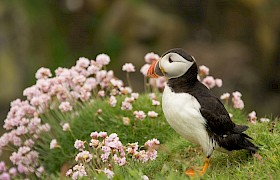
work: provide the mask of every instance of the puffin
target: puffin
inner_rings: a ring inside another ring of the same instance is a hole
[[[222,102],[218,98],[211,94],[210,90],[198,80],[198,67],[193,56],[190,55],[180,48],[174,48],[163,54],[159,60],[153,62],[147,72],[147,76],[151,78],[157,78],[164,75],[168,80],[165,86],[162,97],[162,108],[166,119],[170,126],[180,135],[191,143],[201,146],[202,150],[206,157],[202,168],[198,170],[193,167],[186,170],[185,174],[192,177],[196,175],[204,175],[210,163],[210,158],[214,150],[217,150],[223,152],[229,152],[235,150],[247,150],[253,154],[257,152],[258,147],[251,142],[252,138],[243,132],[249,128],[245,125],[238,125],[233,122]]]

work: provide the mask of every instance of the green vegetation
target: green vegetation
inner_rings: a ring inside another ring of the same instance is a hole
[[[45,179],[51,178],[55,179],[59,176],[61,167],[67,165],[70,169],[75,163],[74,158],[77,153],[73,145],[76,139],[86,140],[90,139],[90,133],[94,131],[106,131],[110,134],[116,132],[119,136],[124,145],[129,142],[137,142],[141,145],[149,139],[156,138],[161,142],[156,160],[146,163],[142,163],[129,160],[129,164],[123,167],[114,166],[113,169],[115,175],[113,179],[141,179],[141,175],[146,175],[151,179],[185,179],[188,177],[183,173],[188,167],[193,166],[199,167],[203,165],[204,156],[199,147],[188,142],[179,136],[167,123],[165,119],[160,106],[152,106],[151,99],[144,93],[134,102],[132,111],[124,111],[120,109],[121,103],[124,97],[119,98],[116,107],[111,107],[106,99],[99,98],[89,103],[77,105],[79,114],[62,113],[58,111],[54,111],[46,113],[45,117],[42,117],[43,121],[48,122],[52,125],[52,132],[38,143],[37,149],[41,154],[41,161],[45,167],[48,174],[53,174]],[[238,124],[246,124],[250,127],[246,133],[254,139],[254,143],[260,147],[259,154],[262,158],[258,157],[253,157],[246,151],[237,151],[233,152],[229,155],[215,151],[212,157],[210,166],[206,174],[201,178],[206,179],[276,179],[280,178],[280,124],[277,118],[268,123],[263,123],[259,122],[255,125],[247,122],[245,113],[239,110],[228,108],[229,112],[233,114],[233,121]],[[141,110],[146,113],[152,110],[158,113],[159,117],[152,119],[147,117],[142,121],[134,119],[133,111]],[[62,148],[49,150],[49,143],[55,136]],[[59,122],[70,122],[71,132],[66,132],[62,131]],[[129,117],[131,121],[129,125],[124,125],[122,117]],[[104,173],[97,174],[97,179],[106,179]],[[102,109],[102,113],[97,113],[98,109]]]

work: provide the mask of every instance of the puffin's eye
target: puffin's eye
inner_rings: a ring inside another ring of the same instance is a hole
[[[170,56],[169,59],[169,63],[175,62],[174,61],[173,62]]]

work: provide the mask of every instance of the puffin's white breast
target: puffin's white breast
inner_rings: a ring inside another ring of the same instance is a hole
[[[206,122],[204,118],[200,112],[200,107],[201,107],[199,103],[195,97],[187,93],[176,93],[172,92],[170,88],[166,85],[163,93],[162,102],[162,106],[164,114],[168,122],[173,129],[183,137],[189,141],[196,144],[201,145],[204,152],[207,155],[211,154],[216,143],[211,141],[206,130],[205,126]]]

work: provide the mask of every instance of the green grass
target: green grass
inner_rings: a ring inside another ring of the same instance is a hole
[[[61,167],[67,163],[71,167],[74,163],[74,157],[77,152],[73,146],[75,139],[88,140],[91,132],[96,131],[107,131],[109,134],[114,132],[118,134],[123,144],[130,142],[137,142],[141,145],[149,139],[156,138],[160,140],[161,144],[158,150],[158,156],[156,160],[145,164],[129,161],[128,165],[124,167],[114,167],[115,176],[114,179],[140,179],[141,175],[145,174],[151,179],[187,179],[183,172],[190,166],[203,166],[204,156],[200,148],[188,142],[182,138],[167,124],[160,106],[156,107],[152,105],[151,101],[146,94],[140,96],[138,100],[134,102],[132,111],[124,111],[120,110],[121,102],[125,97],[119,97],[117,106],[113,108],[109,106],[107,99],[97,99],[90,103],[81,103],[76,107],[79,113],[74,115],[64,114],[57,111],[48,112],[43,118],[43,122],[50,122],[52,125],[52,132],[43,136],[41,141],[37,143],[37,149],[41,154],[41,161],[44,165],[48,174],[53,174],[45,178],[47,179],[51,178],[55,179],[59,174]],[[247,117],[243,111],[228,108],[229,112],[233,114],[233,121],[238,124],[247,124],[250,128],[245,132],[255,140],[253,142],[259,146],[259,153],[262,157],[262,160],[252,157],[247,151],[235,151],[230,154],[226,154],[215,151],[212,157],[210,166],[206,173],[201,179],[280,179],[280,122],[276,119],[269,123],[257,123],[256,125],[250,124],[246,121]],[[144,121],[134,120],[133,110],[142,110],[146,113],[153,110],[159,113],[159,117],[155,119],[146,118]],[[60,149],[49,150],[49,141],[54,138],[57,139],[62,148]],[[59,124],[61,122],[70,122],[72,132],[63,132]],[[123,124],[122,117],[129,117],[131,120],[131,124],[127,126]],[[106,179],[103,174],[99,174],[97,179]],[[102,109],[102,114],[96,114],[98,109]],[[270,130],[274,124],[273,132]]]

